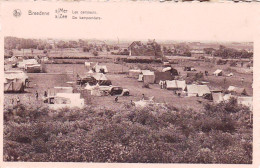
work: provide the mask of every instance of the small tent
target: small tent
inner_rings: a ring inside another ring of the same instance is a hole
[[[212,93],[213,101],[215,103],[219,103],[223,101],[224,101],[223,95],[224,94],[219,92],[217,93]]]
[[[171,80],[173,81],[166,80],[166,88],[169,90],[184,90],[186,86],[186,82],[185,81],[175,80]]]
[[[223,71],[219,69],[217,69],[213,74],[213,75],[218,76],[222,76],[223,75]]]
[[[211,94],[209,87],[206,85],[197,85],[193,84],[191,85],[187,85],[185,89],[185,90],[187,93],[187,95],[188,97],[193,96],[203,96],[205,94]]]

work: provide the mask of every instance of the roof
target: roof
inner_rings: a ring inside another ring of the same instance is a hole
[[[100,80],[108,80],[104,74],[102,73],[95,73],[91,75],[95,78],[95,79],[99,81]]]
[[[245,88],[242,88],[233,86],[229,86],[228,91],[231,92],[243,95],[246,95],[247,94]]]
[[[167,67],[163,69],[162,72],[170,71],[172,68],[171,67]]]
[[[145,75],[155,75],[153,71],[147,70],[142,70],[142,74]]]
[[[166,81],[166,85],[167,89],[179,89],[180,88],[184,90],[186,86],[186,81],[174,80],[171,81],[167,80]]]
[[[202,96],[204,94],[211,93],[209,87],[206,85],[198,85],[192,84],[194,85],[187,85],[185,90],[189,93],[187,94],[199,94],[197,95]]]
[[[218,69],[212,74],[218,74],[222,72],[222,70]]]

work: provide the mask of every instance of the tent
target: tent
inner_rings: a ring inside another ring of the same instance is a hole
[[[223,75],[223,71],[219,69],[217,69],[213,74],[213,75],[218,76],[222,76]]]
[[[92,70],[97,73],[108,73],[108,69],[107,69],[106,65],[100,65],[96,64],[93,68]]]
[[[184,90],[186,86],[186,81],[174,80],[171,81],[167,80],[166,81],[166,88],[169,90]]]
[[[160,81],[173,80],[174,78],[169,71],[165,72],[161,72],[157,71],[155,73],[155,83],[159,83]]]
[[[94,73],[90,76],[94,77],[94,78],[97,82],[98,83],[100,84],[98,85],[108,85],[106,86],[112,85],[112,82],[106,78],[106,76],[102,73]]]
[[[28,59],[24,60],[20,61],[22,62],[18,62],[18,66],[17,64],[18,68],[26,69],[28,65],[33,65],[38,64],[38,61],[35,59]]]
[[[66,108],[75,108],[73,107],[83,108],[84,106],[84,99],[81,99],[80,97],[80,93],[57,93],[56,96],[51,96],[47,98],[47,103],[48,103],[50,108],[53,109]]]
[[[138,79],[139,75],[142,71],[140,70],[130,69],[129,71],[129,75],[127,75],[131,78],[135,78]]]
[[[171,67],[167,67],[163,69],[162,72],[166,72],[169,71],[170,72],[172,76],[178,76],[179,74],[177,70]]]
[[[73,88],[71,87],[53,87],[55,88],[48,89],[48,95],[53,96],[55,96],[59,93],[73,93]]]
[[[238,104],[241,104],[249,107],[251,111],[253,108],[253,97],[237,97],[237,100]]]
[[[25,87],[24,86],[23,81],[20,79],[5,79],[4,84],[4,92],[23,92]]]
[[[22,71],[18,70],[11,70],[13,71],[9,70],[11,71],[5,71],[4,74],[4,78],[7,79],[11,79],[9,80],[14,79],[20,79],[23,83],[24,87],[25,86],[27,81],[28,81],[28,77],[27,74]]]
[[[226,75],[230,77],[233,76],[233,73],[229,73],[230,74]]]
[[[246,88],[242,88],[233,86],[229,86],[228,91],[233,95],[247,95],[247,93],[245,89]]]
[[[42,67],[41,66],[40,64],[34,64],[36,65],[31,65],[27,66],[26,70],[27,69],[26,71],[29,73],[37,73],[41,72]]]
[[[223,94],[224,93],[212,93],[213,101],[215,103],[220,103],[220,102],[224,101]]]
[[[153,71],[146,70],[142,70],[142,74],[141,72],[142,77],[142,81],[145,83],[150,83],[148,84],[153,83],[155,82],[155,75]],[[139,77],[140,79],[140,74]]]
[[[203,96],[205,94],[211,94],[209,87],[206,85],[197,85],[193,84],[191,85],[187,85],[185,89],[186,92],[187,90],[187,96]]]

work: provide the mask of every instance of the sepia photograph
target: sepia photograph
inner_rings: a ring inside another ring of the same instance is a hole
[[[87,166],[94,167],[141,167],[149,166],[156,167],[199,167],[203,166],[216,167],[258,167],[259,143],[259,104],[259,72],[257,64],[259,57],[259,44],[260,35],[257,30],[260,25],[260,20],[255,17],[260,14],[255,6],[239,3],[235,5],[221,4],[209,5],[180,3],[171,6],[165,3],[145,3],[123,2],[105,3],[101,2],[89,3],[23,3],[7,2],[1,5],[1,23],[2,30],[0,40],[2,47],[1,73],[2,85],[0,127],[2,131],[0,137],[0,165],[5,168],[24,167],[82,167]]]
[[[113,162],[136,163],[213,163],[246,164],[252,163],[253,67],[253,42],[194,42],[160,41],[149,39],[145,41],[121,41],[119,38],[113,41],[106,41],[94,39],[30,39],[10,37],[5,37],[4,88],[4,161],[57,162]]]

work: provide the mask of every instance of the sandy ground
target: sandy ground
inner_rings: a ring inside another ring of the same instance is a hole
[[[111,80],[113,85],[117,86],[121,86],[130,90],[130,96],[119,97],[118,103],[115,103],[114,96],[104,96],[100,97],[92,96],[88,93],[84,92],[83,96],[86,100],[86,104],[103,107],[119,108],[126,103],[130,103],[131,100],[136,101],[140,100],[143,94],[148,97],[154,96],[154,101],[162,103],[167,103],[175,106],[179,108],[184,108],[201,109],[204,103],[209,101],[204,99],[195,97],[177,97],[172,91],[161,89],[158,84],[150,84],[150,88],[143,88],[143,83],[136,80],[138,79],[130,78],[125,74],[119,74],[123,72],[128,72],[129,68],[133,68],[137,64],[123,64],[125,65],[110,63],[102,63],[108,66],[109,73],[105,75]],[[88,71],[83,64],[46,64],[47,73],[40,73],[42,74],[32,73],[28,74],[30,81],[30,88],[27,88],[25,93],[17,94],[5,94],[5,104],[10,104],[12,98],[20,98],[22,103],[30,103],[40,105],[42,102],[41,98],[45,90],[58,86],[71,86],[71,84],[65,83],[69,81],[75,82],[76,78],[76,74],[83,75]],[[205,78],[205,80],[211,82],[207,85],[212,89],[220,88],[225,89],[230,85],[242,87],[245,87],[249,95],[253,95],[253,90],[251,86],[253,75],[240,73],[233,71],[234,75],[233,77],[227,77],[225,86],[224,84],[223,86],[224,76],[216,77],[211,74],[217,69],[223,69],[225,74],[229,73],[231,69],[227,69],[227,65],[223,66],[219,66],[202,62],[193,62],[189,61],[173,65],[181,74],[182,76],[186,76],[186,72],[182,71],[184,66],[193,66],[199,71],[204,72],[206,69],[211,75]],[[163,68],[161,64],[151,64],[147,65],[154,68],[159,70]],[[39,100],[36,100],[35,95],[36,89],[39,94]],[[243,84],[241,81],[241,77],[245,78]]]

